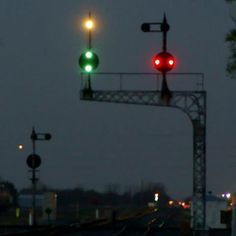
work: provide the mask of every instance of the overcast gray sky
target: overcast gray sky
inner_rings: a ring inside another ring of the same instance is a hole
[[[89,10],[97,21],[97,26],[93,36],[93,44],[100,58],[99,72],[156,72],[151,66],[151,57],[161,49],[161,34],[144,34],[140,29],[141,23],[151,21],[161,21],[165,11],[171,28],[168,34],[168,49],[177,57],[177,65],[173,72],[201,72],[205,74],[205,87],[208,93],[207,109],[207,189],[217,193],[224,191],[236,191],[236,147],[235,143],[236,131],[235,123],[236,119],[235,99],[236,81],[228,78],[225,71],[228,54],[228,46],[224,41],[225,36],[230,29],[235,27],[229,13],[229,7],[223,0],[121,0],[117,1],[109,0],[0,0],[0,59],[1,63],[0,78],[0,125],[1,129],[0,144],[0,177],[13,182],[19,188],[29,185],[26,158],[31,151],[30,135],[33,124],[38,132],[50,132],[53,136],[52,141],[37,143],[37,152],[42,158],[42,165],[40,169],[40,179],[52,187],[74,187],[78,185],[103,191],[105,185],[111,183],[119,183],[122,187],[149,182],[161,182],[165,184],[170,194],[176,196],[184,196],[192,194],[192,126],[187,116],[179,110],[168,108],[85,102],[79,99],[80,80],[77,60],[86,45],[86,35],[81,25]],[[17,148],[18,143],[23,143],[26,148],[20,152]]]

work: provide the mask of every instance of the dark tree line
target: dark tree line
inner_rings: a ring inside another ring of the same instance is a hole
[[[5,211],[14,206],[17,206],[18,197],[18,193],[16,188],[15,187],[13,183],[6,181],[1,181],[0,184],[0,213],[4,212]]]
[[[37,190],[38,194],[45,192],[55,192],[57,195],[57,201],[58,207],[64,207],[64,208],[77,206],[78,204],[80,207],[95,206],[146,206],[150,202],[154,202],[154,197],[155,193],[159,193],[159,198],[158,202],[159,206],[167,206],[170,199],[170,197],[167,193],[166,189],[164,185],[160,183],[147,183],[137,187],[132,186],[125,191],[121,192],[118,184],[111,184],[107,185],[105,191],[101,192],[94,190],[89,190],[82,187],[78,187],[71,189],[57,189],[48,187],[44,184],[39,184]],[[27,188],[23,189],[18,193],[23,194],[32,194],[31,187]]]
[[[124,193],[119,193],[116,191],[109,190],[105,192],[101,193],[94,190],[86,190],[82,188],[69,189],[63,190],[53,190],[57,192],[58,200],[58,205],[69,206],[75,205],[77,204],[85,206],[94,206],[98,205],[111,206],[147,206],[148,202],[153,202],[155,193],[159,193],[159,197],[158,204],[162,206],[166,206],[170,198],[167,193],[165,188],[163,184],[158,183],[152,184],[154,183],[149,183],[134,192],[128,191],[122,192]]]

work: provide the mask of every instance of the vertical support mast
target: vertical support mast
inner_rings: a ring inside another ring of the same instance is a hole
[[[35,226],[37,224],[36,219],[36,185],[37,183],[36,172],[35,168],[32,168],[32,179],[31,177],[32,185],[32,225]],[[35,142],[37,138],[37,135],[35,131],[35,128],[33,127],[31,135],[32,145],[32,146],[33,155],[36,154],[36,147]]]
[[[163,50],[164,52],[167,51],[167,33],[169,29],[169,24],[167,22],[166,15],[164,14],[163,22],[161,24],[161,30],[163,34]]]
[[[166,72],[167,71],[163,71],[162,74],[163,79],[162,84],[162,90],[161,96],[162,100],[166,102],[168,104],[172,96],[167,83]],[[164,14],[163,22],[161,24],[161,31],[163,35],[163,42],[162,49],[163,47],[163,52],[166,52],[167,50],[167,33],[169,30],[169,24],[167,22],[166,15]]]
[[[91,50],[92,46],[92,32],[91,28],[88,28],[88,49]],[[91,88],[91,73],[88,73],[88,89],[89,91],[93,90]],[[92,21],[91,16],[91,12],[89,12],[89,17],[88,19],[91,23]]]
[[[88,29],[88,49],[91,49],[92,47],[92,30],[90,29]],[[91,22],[92,22],[91,13],[92,12],[89,12],[89,16],[88,20]]]

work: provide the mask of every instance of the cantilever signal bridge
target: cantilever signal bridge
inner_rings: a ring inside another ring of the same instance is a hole
[[[81,74],[81,91],[80,96],[81,100],[116,103],[133,104],[170,107],[182,110],[189,118],[193,126],[193,230],[205,230],[205,208],[206,180],[206,96],[206,92],[204,89],[204,75],[201,73],[168,73],[168,83],[170,84],[171,98],[167,100],[163,99],[163,92],[160,87],[162,75],[158,73],[95,73],[90,76],[86,74]]]

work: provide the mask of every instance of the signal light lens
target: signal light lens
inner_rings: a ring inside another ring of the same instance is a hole
[[[171,59],[168,61],[169,65],[172,65],[170,66],[174,65],[174,61],[175,60]]]
[[[89,51],[85,53],[86,58],[90,59],[91,57],[92,59],[93,53],[90,51]]]
[[[155,63],[154,61],[155,65],[159,65],[160,64],[160,60],[159,59],[155,59]]]
[[[85,21],[85,27],[89,30],[91,30],[94,26],[94,22],[90,19],[89,19]]]
[[[92,66],[90,65],[86,65],[85,68],[86,73],[87,72],[91,72],[92,70]]]

